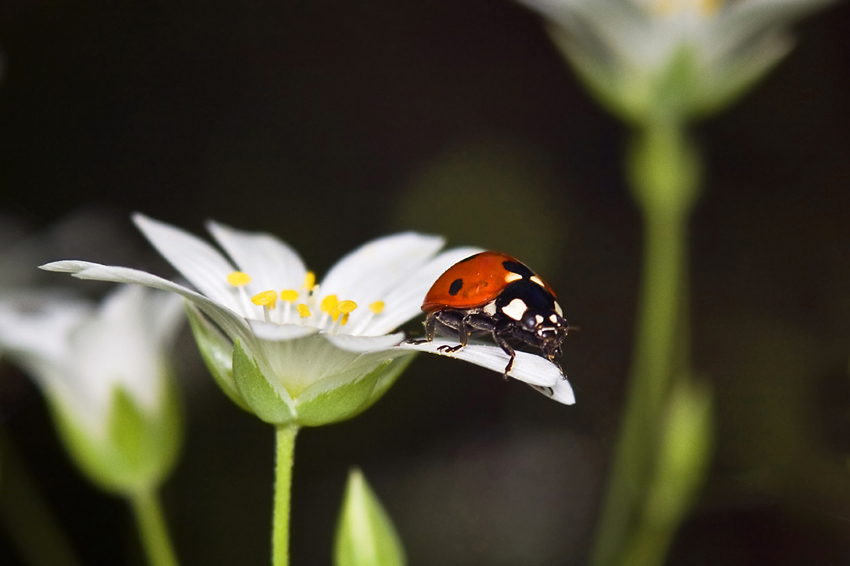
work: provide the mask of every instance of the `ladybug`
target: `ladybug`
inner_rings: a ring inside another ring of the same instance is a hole
[[[421,308],[426,314],[424,343],[432,341],[438,329],[459,338],[458,346],[441,346],[440,351],[453,352],[466,346],[471,335],[489,333],[510,359],[505,369],[505,377],[510,373],[516,354],[508,339],[512,339],[539,348],[545,357],[560,367],[553,359],[562,354],[561,345],[569,329],[553,290],[532,270],[511,256],[491,251],[485,251],[466,258],[452,266],[437,279],[426,295]]]

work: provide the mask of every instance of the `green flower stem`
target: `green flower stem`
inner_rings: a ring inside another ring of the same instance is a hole
[[[291,483],[294,454],[295,440],[298,429],[297,425],[291,424],[277,427],[276,436],[276,474],[273,520],[272,545],[272,566],[289,566],[289,535]]]
[[[675,377],[687,374],[689,341],[687,299],[687,271],[688,219],[698,192],[699,167],[695,149],[679,123],[660,122],[646,125],[633,139],[628,165],[630,186],[644,217],[644,255],[635,351],[628,394],[613,466],[590,563],[594,566],[609,566],[622,563],[634,551],[626,548],[651,546],[655,551],[645,553],[652,560],[640,562],[645,566],[662,563],[667,544],[664,539],[673,533],[660,533],[641,522],[645,515],[646,495],[657,464],[660,429],[664,421],[668,395]],[[646,541],[635,540],[641,533],[653,533]]]
[[[49,505],[38,488],[17,451],[6,436],[5,431],[0,428],[0,524],[25,563],[34,566],[51,566],[59,564],[70,566],[77,566],[81,563],[64,531],[58,523]]]
[[[171,543],[160,501],[155,490],[156,489],[143,489],[129,496],[129,501],[135,515],[142,543],[151,566],[177,566],[178,562]]]

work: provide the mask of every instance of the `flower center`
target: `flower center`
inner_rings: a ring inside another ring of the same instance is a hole
[[[715,15],[722,6],[724,0],[652,0],[649,4],[650,10],[654,13],[661,16],[668,16],[687,11],[694,12],[703,17],[711,17]]]
[[[249,298],[245,288],[253,281],[250,275],[240,271],[234,271],[227,276],[227,281],[234,289],[245,308],[246,313],[256,312],[251,305],[262,307],[264,321],[279,324],[294,324],[317,327],[321,330],[330,333],[336,333],[343,326],[348,324],[351,313],[359,307],[353,300],[340,300],[334,293],[319,299],[320,286],[316,284],[315,274],[311,271],[306,274],[300,291],[293,289],[285,289],[278,292],[272,289],[259,292]],[[370,312],[367,319],[357,325],[362,329],[374,317],[384,310],[384,301],[378,300],[369,304]],[[276,309],[279,300],[282,308]]]

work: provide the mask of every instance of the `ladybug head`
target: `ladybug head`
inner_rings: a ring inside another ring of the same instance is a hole
[[[552,310],[528,310],[523,316],[520,322],[524,333],[534,340],[528,340],[539,347],[547,358],[551,360],[557,356],[561,356],[561,344],[566,336],[569,327],[566,321],[562,317]]]

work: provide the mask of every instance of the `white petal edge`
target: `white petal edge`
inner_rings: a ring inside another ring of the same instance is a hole
[[[39,267],[47,271],[66,273],[80,279],[136,284],[175,293],[182,296],[194,304],[217,324],[232,338],[239,338],[249,345],[253,345],[255,340],[244,318],[226,307],[198,293],[187,288],[149,273],[125,267],[109,266],[83,261],[65,260],[50,263]]]
[[[428,291],[439,276],[459,261],[484,250],[473,247],[465,247],[448,250],[441,253],[422,266],[407,279],[399,284],[384,297],[385,308],[383,312],[373,317],[364,328],[358,328],[353,334],[376,335],[381,335],[389,332],[422,313],[421,306]]]
[[[402,332],[393,334],[380,336],[329,335],[324,335],[328,341],[338,348],[347,351],[357,353],[364,353],[388,350],[399,345],[405,336]]]
[[[465,361],[490,369],[499,373],[503,373],[509,359],[508,355],[496,346],[473,344],[468,345],[455,352],[442,352],[437,350],[442,346],[456,346],[458,342],[442,339],[436,339],[432,341],[419,344],[407,343],[400,344],[397,348],[407,350],[424,352],[441,355]],[[532,385],[544,387],[553,387],[560,381],[567,381],[556,365],[537,355],[525,352],[517,352],[513,366],[508,376]]]
[[[237,292],[227,281],[227,276],[234,271],[234,267],[226,260],[222,254],[205,241],[190,233],[166,223],[155,220],[136,212],[132,218],[137,227],[164,258],[196,288],[205,295],[234,311],[242,313]]]
[[[248,320],[249,325],[254,334],[258,339],[275,342],[291,340],[303,337],[318,332],[318,328],[307,326],[300,326],[292,324],[278,324],[271,322],[252,320]]]
[[[307,270],[300,256],[287,244],[273,235],[265,233],[254,233],[235,229],[229,226],[210,220],[205,224],[209,231],[238,267],[252,277],[253,288],[258,292],[266,290],[301,289]]]

